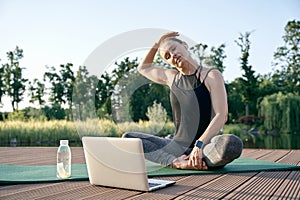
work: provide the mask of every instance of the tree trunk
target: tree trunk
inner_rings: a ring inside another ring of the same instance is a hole
[[[245,115],[248,116],[249,114],[249,104],[246,104],[245,109]]]

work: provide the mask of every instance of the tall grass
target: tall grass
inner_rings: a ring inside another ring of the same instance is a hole
[[[143,132],[164,137],[174,132],[174,126],[172,122],[168,122],[140,121],[136,123],[132,122],[126,122],[117,124],[113,121],[105,119],[101,120],[95,119],[90,119],[85,121],[74,121],[59,120],[45,121],[8,121],[0,122],[0,146],[9,146],[16,141],[18,146],[56,146],[59,144],[59,140],[63,139],[67,139],[76,146],[81,146],[81,138],[84,136],[98,136],[121,137],[126,132]],[[242,125],[225,125],[223,131],[225,134],[229,133],[239,135],[242,129],[248,129]]]
[[[2,145],[9,144],[11,141],[16,139],[19,145],[26,144],[28,145],[51,144],[57,143],[60,139],[68,139],[71,141],[77,141],[79,138],[77,133],[76,128],[72,122],[64,121],[52,120],[54,121],[26,121],[28,122],[20,121],[10,121],[0,122],[0,144]]]
[[[72,146],[81,146],[81,136],[98,136],[121,137],[126,132],[143,132],[164,137],[165,136],[174,132],[174,126],[172,122],[165,122],[167,123],[148,121],[140,121],[137,123],[131,122],[119,123],[117,124],[113,121],[109,120],[105,120],[89,119],[91,120],[76,122],[60,120],[46,121],[8,121],[0,122],[0,146],[58,146],[61,139],[68,139]],[[282,148],[295,149],[300,148],[299,146],[300,136],[291,134],[275,136],[260,134],[256,136],[249,134],[242,134],[243,130],[248,130],[249,126],[238,124],[232,124],[228,125],[225,125],[223,130],[224,134],[234,134],[240,136],[247,148]]]
[[[81,145],[81,136],[98,136],[121,137],[125,132],[134,131],[149,133],[161,136],[164,136],[173,133],[174,128],[172,122],[163,123],[157,122],[157,123],[141,121],[137,123],[132,122],[128,123],[123,123],[117,124],[110,120],[103,120],[91,119],[84,121],[69,121],[63,120],[41,121],[8,121],[0,122],[0,146],[9,146],[16,141],[18,146],[54,146],[58,144],[60,139],[67,139],[79,146]]]

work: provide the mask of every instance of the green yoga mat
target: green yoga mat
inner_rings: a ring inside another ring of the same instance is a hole
[[[32,183],[55,182],[77,180],[75,181],[88,180],[88,176],[86,166],[85,164],[76,164],[72,165],[72,174],[71,178],[65,179],[60,179],[56,178],[56,165],[38,166],[28,166],[10,165],[0,164],[0,184],[4,185],[5,184]],[[273,171],[282,170],[300,170],[300,166],[291,165],[252,159],[244,158],[239,158],[222,168],[217,170],[209,171],[184,170],[172,169],[167,167],[163,168],[159,165],[151,162],[146,162],[148,177],[186,175],[193,175],[200,174],[198,175],[213,174],[238,173],[245,172]]]

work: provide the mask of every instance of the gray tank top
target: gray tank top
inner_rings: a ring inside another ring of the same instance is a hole
[[[174,140],[182,145],[186,147],[193,147],[195,142],[204,132],[209,124],[211,120],[212,111],[212,107],[210,94],[204,83],[207,75],[212,69],[210,69],[205,76],[202,83],[196,75],[198,70],[194,73],[190,75],[182,75],[178,73],[175,76],[171,87],[170,94],[170,99],[172,108],[173,116],[175,127]]]

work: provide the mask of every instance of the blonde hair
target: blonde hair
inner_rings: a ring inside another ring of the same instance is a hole
[[[165,39],[160,43],[160,44],[158,48],[158,54],[160,55],[161,48],[160,50],[160,48],[162,45],[163,44],[169,41],[174,41],[179,43],[180,44],[184,44],[185,42],[175,37],[169,37]]]
[[[180,43],[178,44],[182,44],[185,42],[175,37],[169,37],[165,39],[161,42],[160,46],[164,43],[168,41],[174,41]]]

